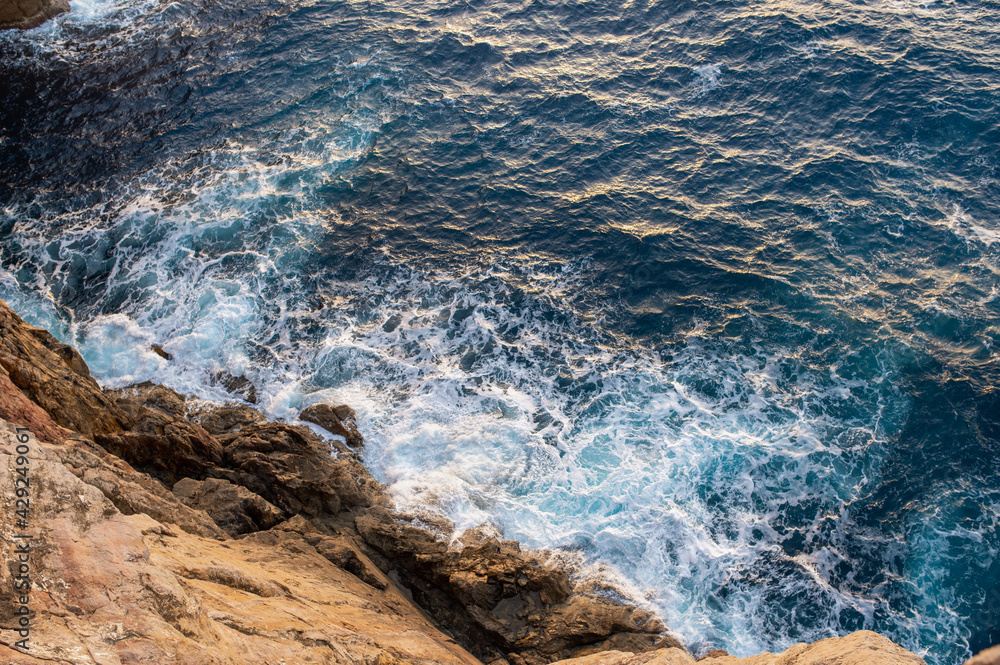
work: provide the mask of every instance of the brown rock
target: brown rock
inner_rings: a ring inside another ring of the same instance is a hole
[[[360,553],[356,545],[348,540],[322,536],[317,538],[315,542],[307,537],[307,541],[314,545],[320,554],[340,568],[353,574],[366,583],[378,589],[385,589],[389,584],[388,579],[366,556]]]
[[[132,423],[127,414],[95,382],[82,358],[74,349],[56,340],[49,332],[27,325],[4,303],[0,300],[0,374],[6,396],[2,401],[10,404],[4,412],[19,424],[28,424],[20,420],[16,407],[19,398],[9,392],[11,386],[49,415],[56,425],[78,432],[89,438],[99,435],[114,435],[131,427]],[[53,433],[46,427],[46,437],[51,439]]]
[[[110,436],[95,437],[98,444],[135,467],[172,485],[186,478],[198,480],[213,478],[224,480],[266,500],[283,516],[301,513],[315,517],[336,515],[343,509],[369,505],[374,497],[381,495],[381,489],[357,459],[344,448],[336,458],[330,445],[304,427],[265,422],[262,415],[246,406],[201,407],[192,414],[191,420],[186,418],[187,406],[183,397],[162,386],[144,384],[117,393],[119,407],[130,416],[134,426],[131,430]],[[242,529],[267,528],[275,519],[244,503],[242,517],[234,513],[231,519],[222,518],[223,509],[216,510],[213,515],[227,524],[227,530],[245,533]],[[215,436],[192,420],[203,423],[219,436]]]
[[[861,630],[843,637],[829,638],[810,644],[797,644],[778,654],[766,653],[745,658],[739,658],[732,656],[709,658],[699,661],[704,665],[902,665],[924,665],[923,659],[897,645],[887,638],[874,632]]]
[[[352,408],[346,405],[332,406],[325,404],[317,404],[308,407],[300,413],[299,419],[316,424],[335,435],[344,437],[346,444],[353,447],[362,447],[364,442],[363,438],[357,428],[356,414]]]
[[[125,462],[86,440],[71,440],[64,446],[54,448],[53,452],[68,470],[86,483],[98,489],[124,515],[145,514],[161,522],[175,524],[188,533],[205,537],[223,539],[227,536],[204,511],[191,509],[182,503],[161,483],[148,475],[135,470]]]
[[[797,644],[778,654],[766,653],[745,658],[739,658],[727,655],[698,659],[698,663],[710,665],[922,665],[924,661],[912,653],[900,647],[887,638],[869,631],[858,631],[844,637],[830,638],[810,644]],[[553,665],[693,665],[696,661],[685,651],[675,648],[668,648],[636,655],[622,652],[607,652],[559,661]]]
[[[202,562],[193,562],[182,567],[177,571],[179,575],[187,579],[196,579],[226,586],[264,598],[269,598],[291,595],[287,587],[276,582],[263,580],[247,574],[242,570],[228,565],[220,565],[216,563],[206,565]]]
[[[170,353],[166,352],[160,345],[153,345],[149,348],[159,356],[168,361],[172,361],[173,357]]]
[[[234,396],[241,398],[252,404],[256,404],[257,400],[257,393],[256,386],[244,376],[236,376],[226,371],[218,371],[212,373],[210,377],[211,384],[221,386],[229,393]]]
[[[145,382],[122,389],[108,392],[116,397],[119,404],[126,412],[134,412],[145,406],[155,408],[176,418],[184,418],[187,413],[187,401],[184,396],[164,386],[150,382]]]
[[[998,645],[982,651],[965,662],[965,665],[1000,665],[1000,645]]]
[[[728,657],[730,654],[724,650],[720,649],[715,649],[708,651],[705,655],[698,659],[700,661],[708,658]]]
[[[601,652],[581,657],[558,661],[557,665],[692,665],[696,662],[685,650],[678,648],[668,648],[636,655],[635,653],[615,650]]]
[[[212,478],[202,481],[186,478],[177,482],[173,488],[173,493],[188,507],[205,511],[215,522],[221,528],[232,536],[268,529],[283,521],[286,517],[280,510],[261,497],[240,486],[234,485],[227,480]]]
[[[515,541],[501,541],[482,530],[469,531],[452,547],[413,516],[400,515],[378,505],[355,518],[358,532],[392,567],[390,573],[411,592],[414,601],[455,634],[457,639],[486,663],[502,657],[513,663],[536,665],[617,645],[633,651],[650,650],[662,642],[665,627],[647,612],[586,593],[583,588],[573,584],[566,571],[549,564],[544,554],[522,550]],[[440,533],[450,533],[451,524],[437,524]]]
[[[299,536],[330,562],[351,573],[366,583],[378,589],[385,589],[389,584],[389,580],[371,561],[362,551],[354,537],[341,534],[331,536],[324,533],[311,522],[298,515],[274,527],[267,535],[283,532]]]
[[[288,514],[302,513],[311,516],[335,515],[343,509],[370,505],[373,499],[381,494],[381,489],[356,458],[343,454],[333,458],[331,447],[306,428],[273,423],[261,423],[244,426],[234,433],[219,435],[224,448],[225,468],[216,470],[211,474],[243,486],[264,498]]]
[[[172,485],[183,477],[204,478],[222,463],[223,453],[221,444],[201,427],[158,408],[141,405],[133,405],[123,402],[130,410],[135,425],[131,430],[111,435],[98,434],[93,439],[108,451],[140,469]]]
[[[222,406],[212,406],[195,409],[191,414],[191,420],[205,429],[216,437],[226,434],[232,434],[249,425],[264,423],[266,418],[259,412],[245,405],[233,404],[227,404]]]
[[[30,652],[24,655],[9,647],[17,640],[13,577],[17,569],[0,565],[0,662],[17,664],[72,663],[187,665],[255,665],[259,663],[336,664],[388,663],[476,665],[475,659],[435,628],[391,586],[381,592],[332,564],[295,532],[261,532],[241,541],[217,541],[176,530],[145,515],[123,516],[101,492],[68,469],[59,457],[58,447],[32,440],[30,458],[32,514],[28,531],[32,536],[30,562],[33,582]],[[0,420],[0,501],[13,497],[14,427]],[[0,510],[0,531],[6,542],[26,529],[15,524],[13,509]],[[284,533],[277,548],[253,537]]]
[[[70,9],[68,0],[0,0],[0,30],[7,29],[29,29],[37,27],[46,21]]]
[[[10,380],[9,376],[4,368],[0,366],[0,417],[16,424],[30,428],[40,439],[54,443],[61,442],[71,435],[70,431],[56,424],[49,414],[23,394]]]

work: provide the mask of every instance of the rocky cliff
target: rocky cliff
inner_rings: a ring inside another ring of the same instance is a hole
[[[397,512],[350,446],[324,441],[307,428],[271,422],[247,406],[203,404],[151,383],[116,392],[101,390],[77,352],[42,330],[27,325],[0,301],[0,454],[5,471],[0,477],[0,527],[7,547],[0,570],[0,663],[188,663],[193,664],[282,663],[456,663],[618,665],[661,663],[684,665],[695,662],[659,620],[643,610],[610,600],[593,586],[574,579],[546,553],[527,551],[482,529],[453,540],[451,523]],[[877,663],[916,665],[922,660],[875,633],[860,633],[742,660],[713,652],[705,665],[781,665]],[[304,415],[356,446],[364,444],[349,408],[329,406]]]
[[[46,21],[70,9],[68,0],[0,0],[0,30],[9,29],[29,29],[37,27]]]

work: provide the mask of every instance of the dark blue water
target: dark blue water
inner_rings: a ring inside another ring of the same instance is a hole
[[[227,399],[209,374],[219,368],[253,379],[268,414],[293,420],[302,406],[325,399],[356,404],[368,439],[366,461],[404,507],[445,513],[464,528],[485,522],[533,546],[561,547],[576,557],[580,575],[598,575],[662,616],[696,653],[719,647],[741,656],[864,628],[878,630],[937,665],[950,665],[1000,640],[1000,363],[1000,278],[1000,4],[984,2],[668,2],[340,2],[89,0],[35,32],[0,34],[0,295],[26,318],[77,344],[106,386],[153,379],[208,399]],[[176,358],[170,364],[147,349],[160,343]]]

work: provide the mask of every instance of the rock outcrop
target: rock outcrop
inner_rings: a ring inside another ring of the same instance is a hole
[[[613,647],[641,652],[659,646],[681,646],[665,633],[667,628],[648,612],[598,597],[572,581],[565,571],[549,563],[541,552],[523,551],[515,541],[503,541],[481,529],[467,532],[453,545],[419,523],[413,515],[400,515],[380,505],[357,517],[356,526],[363,540],[381,556],[371,557],[412,593],[412,598],[440,624],[444,625],[486,663],[503,658],[516,665],[537,665]],[[453,526],[442,520],[437,523],[437,533],[451,533]]]
[[[0,301],[0,464],[6,465],[0,480],[0,530],[8,544],[30,534],[30,651],[17,650],[21,618],[14,583],[21,570],[11,557],[0,569],[0,663],[160,664],[327,663],[386,665],[406,663],[489,663],[494,665],[692,663],[693,659],[651,613],[616,601],[572,577],[549,554],[525,550],[482,528],[452,540],[453,525],[439,518],[399,514],[351,448],[363,444],[352,412],[346,407],[316,407],[313,419],[347,442],[325,441],[305,427],[271,422],[246,405],[207,405],[152,383],[106,392],[96,384],[79,354],[44,331],[26,325]],[[859,633],[743,660],[713,654],[714,665],[801,665],[808,663],[915,665],[921,660],[874,633]],[[30,512],[16,513],[18,475],[29,478]]]
[[[922,665],[924,660],[900,647],[887,638],[871,631],[858,631],[845,637],[829,638],[810,644],[797,644],[778,654],[767,653],[745,658],[739,658],[727,655],[706,657],[696,660],[683,650],[675,648],[662,649],[638,655],[613,651],[601,653],[586,657],[559,661],[554,665],[694,665],[697,661],[698,665],[883,665]]]
[[[0,0],[0,30],[9,29],[31,29],[60,14],[66,12],[70,9],[68,0]]]
[[[344,437],[348,446],[357,447],[363,446],[363,438],[357,427],[356,415],[352,408],[346,405],[331,406],[326,404],[315,404],[304,409],[300,415],[300,419],[316,424],[335,435]]]
[[[965,665],[1000,665],[1000,645],[998,645],[982,651],[966,662]]]
[[[206,512],[222,530],[233,536],[269,529],[284,521],[285,513],[261,497],[242,487],[221,479],[210,479],[203,481],[186,478],[173,485],[173,492],[186,506]]]
[[[298,533],[282,529],[280,537],[235,539],[198,535],[140,512],[125,516],[101,489],[71,471],[65,460],[76,455],[77,442],[54,445],[31,440],[28,467],[32,490],[29,526],[26,530],[14,522],[14,470],[17,466],[13,425],[3,421],[0,426],[0,494],[4,501],[0,527],[6,543],[25,531],[31,536],[30,573],[33,584],[28,605],[32,611],[27,653],[11,648],[19,639],[13,594],[16,567],[0,566],[0,663],[34,664],[131,663],[184,664],[335,663],[449,663],[474,665],[475,659],[432,625],[395,587],[384,583],[379,589],[332,562]],[[129,493],[128,483],[139,485],[145,480],[122,466],[116,493]]]
[[[105,394],[92,377],[82,357],[68,345],[61,343],[47,331],[25,324],[5,303],[0,308],[0,391],[0,417],[18,422],[24,411],[29,411],[27,418],[37,427],[36,434],[49,442],[63,441],[68,434],[57,427],[71,430],[89,438],[114,435],[130,429],[133,423],[111,395]]]

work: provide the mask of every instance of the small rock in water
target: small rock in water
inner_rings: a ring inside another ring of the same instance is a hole
[[[395,314],[389,318],[383,326],[383,330],[390,333],[394,331],[398,328],[402,321],[402,317],[398,314]]]
[[[306,408],[300,414],[300,419],[317,424],[333,434],[344,437],[345,441],[350,447],[363,447],[363,438],[357,428],[356,415],[353,409],[347,405],[332,406],[325,404],[317,404]]]
[[[164,350],[161,346],[157,345],[152,345],[150,348],[154,353],[168,361],[173,360],[173,356],[169,353]]]

